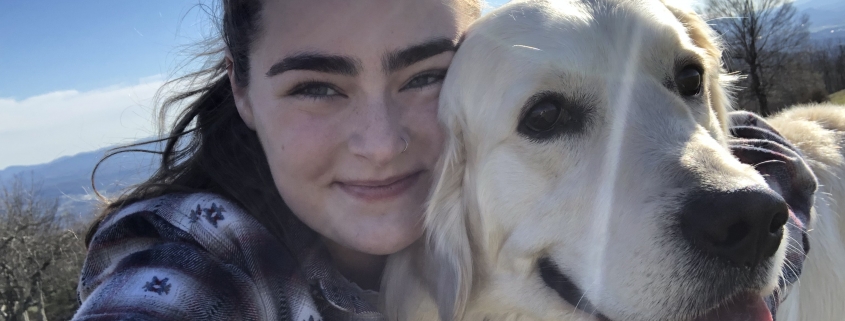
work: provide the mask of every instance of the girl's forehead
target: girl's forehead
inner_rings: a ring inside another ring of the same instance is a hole
[[[305,52],[316,52],[356,57],[364,61],[380,57],[382,53],[402,48],[429,40],[442,38],[457,39],[463,26],[468,24],[469,18],[458,12],[455,5],[449,1],[439,0],[396,0],[390,1],[368,0],[287,0],[266,2],[261,13],[261,33],[253,47],[254,53],[272,60],[293,54]]]

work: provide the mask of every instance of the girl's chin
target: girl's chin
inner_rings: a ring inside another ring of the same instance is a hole
[[[400,243],[401,245],[398,246],[384,247],[384,245],[375,245],[379,247],[366,247],[354,249],[363,253],[376,256],[389,255],[397,253],[411,245],[417,239],[414,239],[409,241]]]
[[[382,228],[378,230],[366,231],[350,231],[346,233],[349,237],[345,243],[350,245],[351,248],[360,252],[372,255],[388,255],[398,252],[407,247],[422,236],[422,229],[413,227],[400,227],[393,226]],[[385,231],[390,231],[390,233],[385,233]]]

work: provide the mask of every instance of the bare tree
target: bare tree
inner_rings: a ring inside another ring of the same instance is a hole
[[[68,318],[75,308],[75,302],[66,303],[68,295],[73,297],[84,251],[84,247],[64,218],[58,213],[58,201],[41,197],[37,186],[34,182],[26,183],[18,176],[8,185],[0,188],[0,320],[29,320],[32,315],[38,320],[46,321],[49,315]],[[50,303],[53,298],[65,302],[59,306]],[[48,306],[55,310],[52,314],[47,311]]]
[[[770,108],[769,97],[774,89],[775,78],[784,71],[784,66],[795,65],[793,60],[798,57],[797,53],[808,49],[809,41],[809,18],[805,15],[799,15],[790,0],[706,0],[705,13],[714,28],[721,33],[727,43],[730,57],[726,60],[738,62],[740,66],[730,65],[728,67],[746,75],[747,88],[756,101],[758,112],[765,116],[775,111]]]
[[[830,93],[836,92],[845,88],[845,42],[841,39],[829,39],[825,41],[816,41],[813,52],[809,59],[813,70],[821,74],[825,85],[825,90]]]

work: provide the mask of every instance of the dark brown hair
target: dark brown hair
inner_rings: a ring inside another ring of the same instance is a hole
[[[236,86],[247,87],[249,80],[249,56],[252,45],[261,32],[261,14],[262,4],[260,0],[221,0],[221,10],[208,10],[221,12],[219,34],[212,42],[212,47],[196,58],[206,58],[209,63],[201,70],[170,81],[164,86],[189,84],[187,89],[164,100],[159,113],[159,126],[164,130],[166,117],[170,111],[182,108],[168,131],[162,130],[161,139],[125,146],[112,150],[97,164],[92,175],[92,187],[97,167],[110,156],[126,152],[147,152],[161,154],[160,166],[150,178],[111,201],[104,200],[105,206],[88,231],[84,242],[89,244],[101,221],[105,216],[124,206],[134,202],[176,192],[208,192],[215,193],[235,202],[285,244],[289,244],[285,228],[294,217],[282,199],[274,183],[266,157],[255,132],[248,128],[237,112],[227,71],[226,48],[231,56]],[[477,18],[480,14],[480,0],[458,0],[456,11]],[[165,143],[163,151],[144,150],[138,147],[152,142]]]
[[[253,216],[272,233],[282,239],[284,235],[284,222],[291,214],[275,187],[264,152],[254,131],[248,128],[237,112],[227,71],[227,61],[224,56],[227,47],[232,58],[235,83],[239,86],[247,86],[249,78],[249,56],[251,45],[260,33],[260,14],[262,6],[260,0],[222,0],[222,17],[219,32],[224,43],[199,55],[213,62],[201,70],[168,82],[169,86],[190,83],[189,88],[166,99],[159,110],[160,126],[164,129],[166,116],[172,109],[183,108],[168,131],[163,133],[163,138],[152,141],[165,143],[162,151],[141,150],[137,147],[151,142],[129,145],[110,151],[101,162],[111,156],[123,152],[152,152],[161,154],[160,165],[151,177],[112,201],[107,201],[105,207],[87,233],[85,243],[89,243],[101,220],[110,213],[130,203],[174,192],[192,192],[201,191],[219,194],[237,203]]]

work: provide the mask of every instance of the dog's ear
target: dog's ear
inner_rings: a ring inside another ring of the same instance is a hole
[[[678,7],[664,1],[664,4],[684,26],[694,45],[704,50],[707,59],[705,67],[708,79],[706,84],[711,103],[722,129],[723,133],[727,133],[727,112],[732,110],[732,100],[731,89],[738,78],[733,75],[728,75],[722,62],[723,45],[717,33],[707,23],[704,19],[693,11],[687,8]]]
[[[469,236],[468,215],[464,191],[466,163],[461,127],[454,118],[441,112],[441,119],[447,136],[443,153],[435,169],[436,180],[427,205],[425,216],[425,237],[402,251],[389,256],[382,281],[382,293],[389,294],[381,297],[380,305],[388,320],[419,320],[423,318],[434,319],[434,316],[424,313],[420,315],[420,311],[432,311],[437,310],[441,321],[449,321],[462,319],[472,282],[473,266],[472,254]],[[446,99],[441,96],[441,111],[449,110],[442,105]],[[432,302],[423,297],[428,295],[435,300]]]
[[[436,284],[433,294],[439,310],[441,321],[459,320],[463,315],[472,285],[473,267],[467,201],[465,191],[467,181],[466,160],[466,152],[462,128],[466,128],[462,118],[457,115],[460,109],[455,107],[456,101],[446,95],[441,96],[440,115],[446,136],[445,147],[436,171],[438,176],[429,200],[425,217],[427,254],[426,262],[429,284]]]

